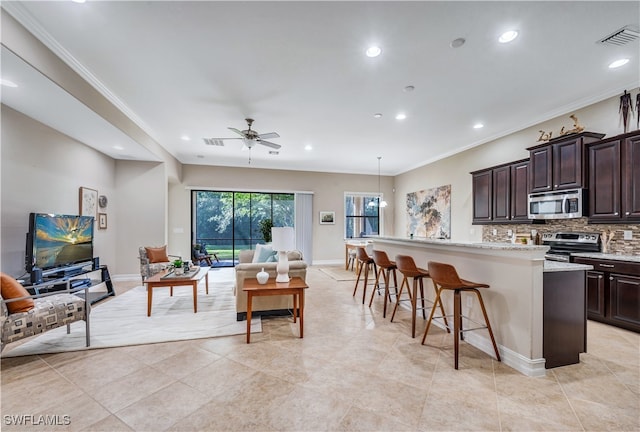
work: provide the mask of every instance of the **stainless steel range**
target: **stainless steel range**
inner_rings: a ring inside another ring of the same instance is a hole
[[[544,257],[549,260],[569,262],[570,258],[570,254],[581,252],[600,252],[601,248],[600,233],[572,232],[559,232],[557,233],[548,233],[542,234],[542,244],[551,247]]]

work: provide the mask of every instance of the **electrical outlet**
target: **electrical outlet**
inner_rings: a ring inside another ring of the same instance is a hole
[[[507,234],[510,238],[513,234],[513,232],[510,228],[507,232]]]
[[[497,235],[497,229],[493,229],[492,233],[493,233],[494,236]]]
[[[466,300],[466,304],[467,308],[471,308],[472,306],[472,302],[473,298],[471,296],[467,296]]]
[[[623,235],[624,240],[632,240],[633,238],[633,234],[631,230],[625,230],[623,231],[624,237]]]

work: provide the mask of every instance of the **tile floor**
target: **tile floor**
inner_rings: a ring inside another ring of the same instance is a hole
[[[263,319],[263,333],[252,335],[252,344],[246,345],[244,336],[238,336],[7,359],[1,361],[1,430],[142,431],[427,431],[480,430],[503,431],[640,431],[640,335],[590,321],[588,327],[589,354],[582,354],[580,364],[549,370],[545,378],[528,378],[463,342],[459,370],[453,370],[453,341],[437,328],[426,347],[410,337],[409,313],[399,311],[399,322],[382,319],[382,300],[378,297],[371,310],[352,297],[353,281],[337,282],[315,268],[309,268],[304,340],[296,337],[298,328],[285,318]],[[42,415],[57,416],[59,426],[11,425],[11,416],[22,415],[39,422]],[[127,283],[118,283],[117,292],[127,288]],[[418,332],[425,324],[420,319]]]

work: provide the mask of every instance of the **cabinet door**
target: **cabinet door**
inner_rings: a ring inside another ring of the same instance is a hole
[[[530,151],[529,184],[530,188],[530,192],[544,192],[552,189],[552,153],[551,146],[541,147]]]
[[[511,165],[511,221],[529,221],[528,216],[528,180],[529,162],[527,161]]]
[[[587,271],[587,308],[588,318],[597,320],[604,319],[605,315],[605,275],[603,272],[595,271]]]
[[[624,165],[622,181],[622,203],[621,214],[624,221],[636,221],[640,220],[640,134],[635,136],[627,138],[624,143],[623,150],[623,155]]]
[[[493,222],[510,222],[511,192],[511,180],[510,175],[511,171],[510,166],[506,166],[493,169]]]
[[[620,144],[619,140],[608,142],[591,146],[588,148],[589,167],[589,192],[588,215],[590,221],[615,221],[620,220],[620,167],[621,161]]]
[[[492,170],[486,170],[488,171],[477,172],[472,174],[473,215],[473,224],[483,224],[492,221]]]
[[[553,144],[552,146],[553,150],[552,160],[553,164],[553,189],[562,189],[581,188],[583,184],[582,177],[582,138],[573,139]]]
[[[624,328],[636,331],[640,331],[640,277],[615,274],[611,274],[609,282],[609,318],[614,324]]]

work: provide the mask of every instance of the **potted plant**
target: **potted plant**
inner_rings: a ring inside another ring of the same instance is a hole
[[[177,259],[173,261],[173,265],[175,270],[175,275],[180,275],[184,273],[183,263],[182,259]]]
[[[264,239],[265,243],[269,243],[272,241],[272,237],[271,228],[273,227],[273,223],[272,220],[267,218],[268,219],[263,219],[259,224],[259,229]]]

